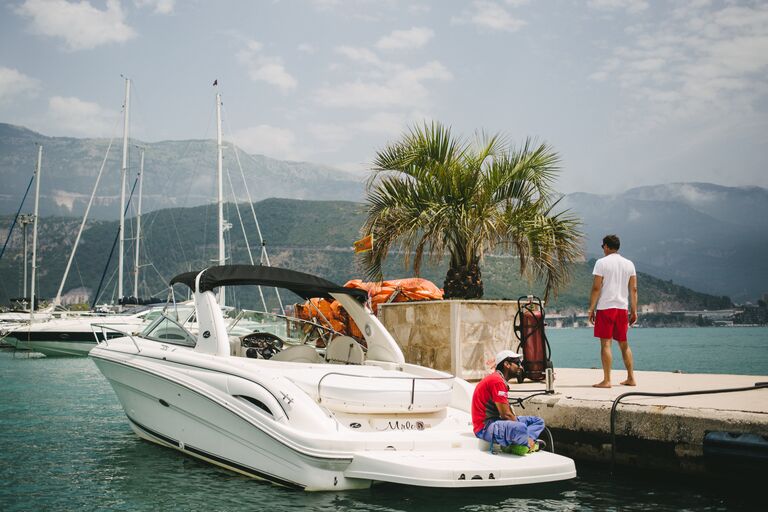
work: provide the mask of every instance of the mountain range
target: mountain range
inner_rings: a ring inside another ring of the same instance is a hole
[[[622,239],[621,253],[633,260],[639,270],[708,293],[729,295],[736,301],[753,300],[768,292],[768,266],[765,259],[768,252],[768,190],[758,187],[727,187],[704,183],[676,183],[631,189],[619,195],[604,195],[581,193],[567,194],[559,206],[569,209],[582,219],[585,233],[584,242],[587,257],[602,256],[601,241],[606,234],[615,233]]]
[[[689,288],[718,296],[726,295],[738,302],[753,300],[768,292],[768,268],[763,259],[768,252],[768,190],[758,187],[728,187],[705,183],[676,183],[630,189],[620,194],[572,193],[564,196],[558,207],[572,211],[583,220],[585,259],[601,257],[600,241],[605,234],[616,233],[622,238],[621,252],[635,262],[638,270]],[[95,225],[118,217],[120,157],[118,143],[114,143],[105,162],[104,158],[110,140],[48,137],[21,127],[0,123],[0,173],[3,185],[0,191],[0,214],[15,214],[36,163],[36,142],[44,145],[41,187],[41,216],[81,217],[103,161],[105,170],[91,215]],[[364,177],[311,163],[278,161],[261,155],[249,155],[228,144],[224,164],[240,202],[246,199],[238,159],[242,165],[253,202],[274,198],[309,200],[301,207],[277,209],[284,216],[304,215],[293,224],[278,216],[262,202],[259,217],[265,230],[278,225],[282,229],[266,239],[284,247],[287,234],[300,232],[305,237],[327,241],[331,229],[343,234],[345,248],[356,236],[363,219],[359,203],[364,199]],[[215,142],[205,140],[139,143],[146,148],[143,210],[147,212],[164,208],[181,208],[180,219],[201,205],[206,212],[214,198]],[[350,208],[356,212],[349,225],[339,224],[328,213],[335,215]],[[129,187],[138,168],[138,150],[132,146],[129,176]],[[292,247],[315,247],[309,241],[289,237]],[[184,222],[176,222],[170,227],[186,229]],[[318,227],[312,230],[298,228],[309,223]],[[349,207],[340,207],[338,200],[351,202]],[[29,198],[23,211],[32,210]]]
[[[0,194],[0,214],[15,213],[37,163],[37,144],[43,144],[40,214],[82,217],[103,162],[104,170],[90,215],[94,219],[115,219],[119,217],[121,153],[121,141],[46,136],[18,126],[0,123],[0,172],[3,184]],[[133,183],[140,166],[139,146],[145,149],[142,208],[146,212],[163,208],[196,206],[209,203],[216,198],[216,142],[211,140],[186,140],[153,142],[131,141],[127,177],[128,191]],[[237,191],[237,201],[248,200],[242,176],[246,176],[248,190],[253,201],[274,197],[319,200],[343,200],[362,201],[364,188],[362,177],[336,169],[311,163],[275,160],[262,155],[251,155],[228,143],[224,149],[225,197],[232,199],[232,189]]]
[[[352,202],[269,199],[253,204],[272,265],[290,268],[319,275],[339,283],[365,276],[351,247],[365,216],[361,204]],[[158,210],[143,216],[141,269],[139,295],[165,298],[169,278],[179,273],[208,266],[216,257],[216,208],[209,206]],[[105,277],[99,302],[114,302],[116,295],[116,257],[105,267],[117,230],[117,221],[91,221],[84,232],[64,292],[80,289],[93,297],[103,272]],[[45,217],[40,219],[38,285],[39,297],[53,297],[59,285],[80,221],[71,217]],[[640,304],[660,304],[669,309],[720,309],[732,306],[729,298],[704,294],[641,273]],[[542,296],[542,283],[530,282],[520,277],[518,260],[508,256],[488,256],[482,266],[486,299],[513,299],[530,294]],[[226,234],[229,263],[250,263],[249,244],[254,261],[259,262],[261,245],[249,205],[227,203],[224,214],[234,225]],[[588,301],[593,260],[573,265],[571,284],[549,302],[554,309],[585,309]],[[20,253],[21,237],[18,231],[14,236],[13,250],[0,263],[0,303],[20,294],[22,258]],[[392,253],[385,267],[385,278],[409,277],[413,273],[403,265],[402,255]],[[442,286],[448,262],[444,260],[424,265],[422,276]],[[125,290],[128,295],[132,289],[133,241],[127,240]],[[252,306],[256,297],[252,290],[240,292],[236,300]],[[11,217],[0,217],[0,225],[8,225]],[[132,219],[128,219],[127,234],[132,235]],[[243,219],[242,228],[238,220],[241,215]]]

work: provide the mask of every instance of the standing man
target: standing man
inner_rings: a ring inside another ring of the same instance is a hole
[[[627,341],[628,326],[637,322],[637,279],[634,263],[618,254],[620,243],[619,237],[615,235],[608,235],[603,238],[602,248],[605,256],[597,260],[593,272],[594,277],[588,313],[590,323],[594,325],[594,337],[600,338],[603,380],[592,387],[611,388],[612,338],[617,341],[621,350],[623,361],[627,371],[627,379],[620,384],[634,387],[636,383],[634,376],[632,352]]]
[[[495,356],[495,372],[485,377],[476,387],[472,399],[472,413],[473,429],[476,436],[490,443],[497,442],[506,453],[521,455],[536,451],[545,444],[538,438],[545,426],[543,419],[535,416],[516,416],[509,405],[507,381],[518,373],[520,368],[522,356],[510,350],[503,350]]]

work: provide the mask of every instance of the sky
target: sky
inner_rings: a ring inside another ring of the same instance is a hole
[[[376,152],[416,124],[437,121],[451,126],[454,134],[471,139],[476,132],[500,133],[518,147],[528,137],[550,144],[560,155],[562,170],[555,187],[562,192],[618,193],[632,187],[684,181],[768,187],[768,1],[664,0],[481,0],[452,1],[358,0],[9,0],[0,4],[0,122],[21,125],[49,136],[122,137],[123,76],[131,78],[131,136],[147,142],[215,138],[215,93],[222,93],[224,138],[248,151],[279,159],[308,161],[354,172],[367,172]]]

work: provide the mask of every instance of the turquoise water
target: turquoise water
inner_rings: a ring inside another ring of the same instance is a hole
[[[579,477],[573,481],[557,484],[473,491],[445,491],[382,485],[367,490],[342,493],[307,493],[284,489],[243,477],[138,439],[131,431],[110,386],[89,359],[61,359],[29,358],[6,351],[0,352],[0,374],[3,386],[0,401],[0,511],[31,510],[188,510],[353,511],[461,511],[638,510],[730,510],[750,507],[750,498],[741,489],[635,475],[611,477],[605,468],[578,464]],[[768,329],[633,329],[631,338],[639,369],[768,374]],[[597,344],[588,330],[549,330],[556,366],[591,367],[600,364]]]
[[[675,371],[680,370],[686,373],[703,373],[768,375],[768,328],[752,327],[719,327],[715,328],[631,328],[628,334],[628,341],[633,352],[636,370]],[[552,352],[554,367],[587,368],[600,368],[600,341],[592,336],[592,329],[550,329],[546,331]],[[623,369],[618,343],[613,342],[613,369]]]

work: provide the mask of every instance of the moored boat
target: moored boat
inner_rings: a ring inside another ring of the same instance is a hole
[[[135,433],[140,437],[240,473],[304,490],[343,490],[369,487],[375,481],[430,487],[486,487],[540,483],[575,478],[576,472],[573,460],[547,451],[521,456],[497,452],[473,435],[470,411],[472,388],[467,382],[440,371],[408,363],[391,335],[365,305],[366,292],[342,287],[318,277],[286,269],[246,265],[224,265],[178,276],[170,282],[187,284],[193,291],[199,332],[194,335],[173,319],[161,317],[140,334],[101,341],[89,354],[112,386]],[[363,337],[357,339],[306,321],[301,328],[287,330],[300,335],[283,337],[260,330],[238,337],[229,336],[214,290],[222,286],[255,285],[284,288],[305,299],[316,297],[338,300],[359,327]]]

